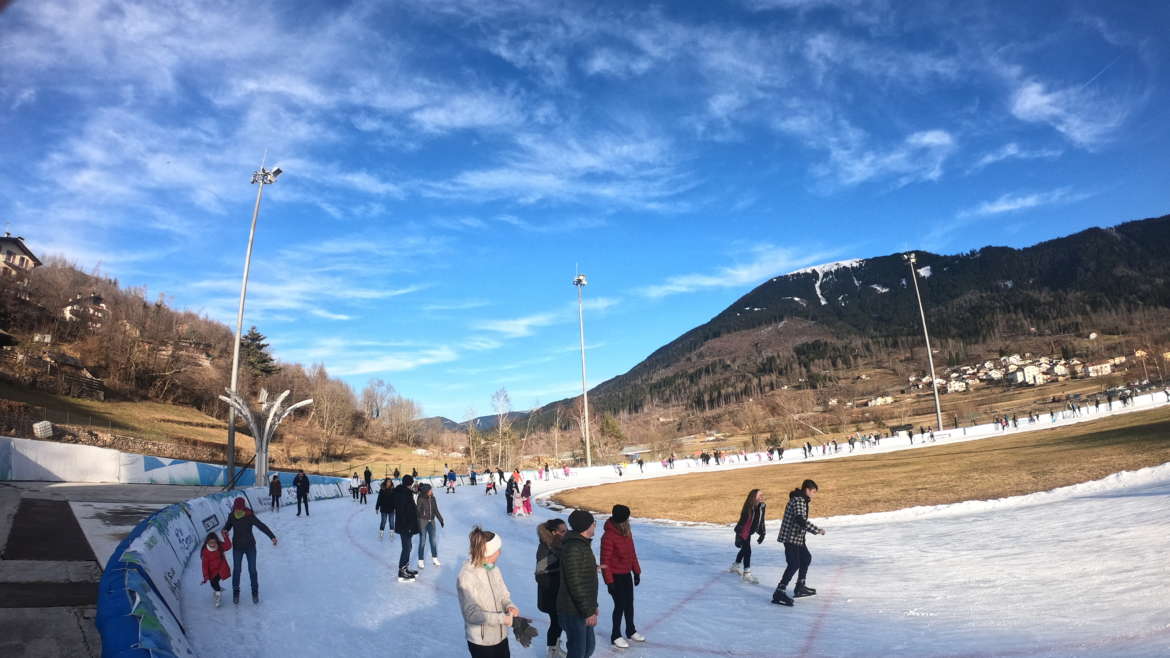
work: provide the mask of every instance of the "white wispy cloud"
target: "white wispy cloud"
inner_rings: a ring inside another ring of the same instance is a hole
[[[721,267],[712,272],[684,274],[668,277],[664,282],[640,288],[636,291],[647,298],[656,298],[714,288],[742,287],[757,284],[768,278],[805,266],[830,259],[838,254],[840,250],[818,251],[762,245],[747,250],[745,259],[735,264]]]
[[[1023,160],[1056,158],[1064,153],[1059,149],[1025,149],[1015,142],[1010,142],[997,149],[984,154],[968,169],[968,174],[993,164],[1008,160],[1017,159]]]
[[[508,339],[531,336],[540,328],[577,321],[577,304],[573,302],[551,311],[530,314],[514,318],[485,320],[473,324],[473,329],[497,333]],[[584,299],[582,306],[586,309],[595,312],[603,312],[620,304],[621,299],[610,297],[593,297]]]
[[[317,338],[304,345],[284,347],[284,342],[276,346],[276,353],[282,360],[306,363],[323,363],[332,375],[348,376],[409,371],[425,366],[451,362],[459,357],[458,351],[447,345],[428,345],[405,341],[379,341],[355,339]]]
[[[1054,88],[1039,80],[1027,80],[1018,86],[1013,93],[1010,107],[1013,115],[1023,121],[1048,124],[1078,146],[1091,147],[1106,141],[1119,129],[1129,115],[1131,104],[1125,99],[1112,94],[1102,94],[1085,86]]]
[[[441,303],[432,303],[424,305],[422,309],[428,312],[441,312],[471,310],[486,307],[492,304],[485,300],[477,300],[473,299],[471,300]]]
[[[977,217],[1010,213],[1045,206],[1073,203],[1089,197],[1091,193],[1083,192],[1074,192],[1069,186],[1048,191],[1028,193],[1006,193],[993,200],[985,201],[974,207],[962,210],[958,214],[958,218]]]

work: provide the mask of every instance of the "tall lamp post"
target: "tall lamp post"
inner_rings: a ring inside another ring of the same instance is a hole
[[[572,281],[578,292],[579,329],[581,356],[581,363],[583,426],[587,468],[592,466],[589,422],[589,416],[587,390],[586,361],[583,316],[583,288],[588,284],[585,274],[578,274]]]
[[[238,381],[240,345],[241,340],[244,309],[256,226],[264,187],[275,182],[282,172],[279,166],[270,171],[262,166],[258,171],[254,172],[251,183],[258,185],[258,191],[254,207],[245,258],[237,317],[229,394],[234,397],[238,395],[237,387]],[[235,431],[236,409],[234,405],[229,405],[229,413],[227,443],[227,485],[233,487],[235,463]]]
[[[936,427],[940,432],[943,427],[941,413],[941,409],[933,359],[923,304],[918,284],[918,272],[916,266],[916,255],[913,251],[903,256],[910,268],[913,283],[921,319],[928,360],[936,413]]]

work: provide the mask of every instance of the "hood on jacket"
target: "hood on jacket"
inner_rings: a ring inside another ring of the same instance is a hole
[[[613,532],[616,534],[623,536],[628,536],[623,533],[618,523],[615,523],[612,518],[607,519],[604,525],[604,531],[608,533],[609,532]]]
[[[790,492],[789,497],[790,500],[798,497],[801,498],[808,499],[808,496],[804,493],[803,489],[797,488]]]
[[[550,548],[553,548],[557,546],[556,542],[556,537],[554,533],[546,527],[545,523],[542,523],[537,526],[537,533],[540,543]]]

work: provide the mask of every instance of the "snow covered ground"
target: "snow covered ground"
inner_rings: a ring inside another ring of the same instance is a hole
[[[829,534],[809,539],[814,558],[808,582],[820,592],[789,609],[769,604],[770,594],[784,567],[783,549],[775,540],[775,521],[764,544],[755,546],[753,569],[762,584],[746,585],[725,570],[735,555],[729,528],[634,522],[643,575],[636,602],[638,628],[650,641],[619,653],[635,656],[789,656],[839,655],[982,656],[1170,656],[1170,463],[1057,490],[1013,498],[816,520]],[[475,523],[501,534],[505,543],[500,566],[520,609],[544,630],[547,622],[535,607],[534,561],[537,523],[557,513],[538,507],[533,518],[507,518],[503,496],[484,496],[482,488],[460,487],[457,494],[436,493],[448,525],[440,533],[441,567],[426,566],[416,583],[399,584],[394,576],[399,548],[397,536],[378,541],[375,509],[346,499],[314,503],[312,517],[295,517],[295,509],[261,515],[282,540],[278,548],[260,544],[261,606],[251,605],[245,582],[243,604],[215,609],[195,558],[184,575],[183,615],[200,656],[354,656],[388,652],[394,655],[466,656],[453,581],[466,549],[466,534]],[[608,646],[610,601],[602,587],[598,656],[619,654]],[[617,475],[603,467],[568,480],[575,486]],[[543,634],[526,650],[513,641],[515,655],[544,655]],[[771,516],[781,515],[786,492],[770,491]],[[637,501],[613,501],[629,504],[637,516]],[[544,489],[566,485],[554,479]]]

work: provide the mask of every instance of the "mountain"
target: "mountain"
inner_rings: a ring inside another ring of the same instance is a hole
[[[441,416],[423,418],[419,422],[425,426],[432,426],[443,431],[465,431],[469,425],[473,425],[480,431],[487,431],[496,429],[499,420],[495,413],[468,420],[460,423]],[[529,416],[529,412],[509,412],[507,417],[510,423],[514,424],[525,419]]]
[[[660,348],[630,370],[595,387],[590,394],[590,406],[602,412],[635,413],[657,406],[684,405],[691,410],[710,410],[785,386],[817,388],[834,384],[832,372],[864,363],[883,351],[921,348],[921,324],[906,260],[898,253],[871,258],[847,260],[798,270],[762,283],[710,320]],[[1169,215],[1084,231],[1021,249],[990,246],[956,256],[917,251],[917,272],[932,339],[954,359],[962,358],[969,347],[1019,336],[1054,336],[1085,333],[1111,321],[1124,334],[1137,313],[1170,309],[1170,219]]]

